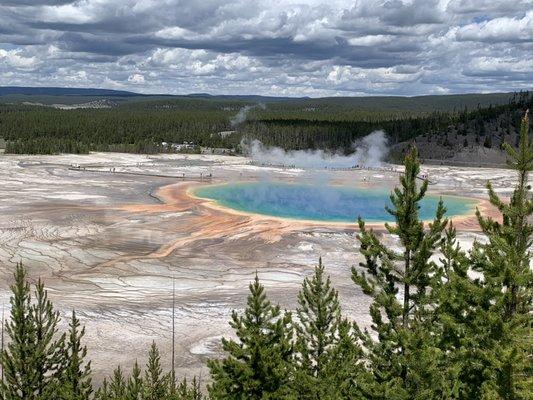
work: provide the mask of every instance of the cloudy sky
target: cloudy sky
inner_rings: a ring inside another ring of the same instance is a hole
[[[290,96],[361,95],[403,95],[503,91],[530,89],[533,85],[533,0],[330,0],[324,1],[260,0],[0,0],[0,85],[91,87],[123,89],[146,93],[172,93],[253,94]]]

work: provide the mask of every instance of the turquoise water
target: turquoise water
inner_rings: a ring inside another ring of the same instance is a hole
[[[384,210],[385,205],[390,205],[390,192],[383,189],[371,189],[324,185],[293,184],[274,182],[252,182],[199,187],[194,191],[195,195],[199,197],[214,200],[220,205],[240,211],[279,217],[307,220],[342,222],[354,222],[359,215],[365,220],[370,222],[387,221],[394,221],[393,217]],[[451,196],[442,196],[449,216],[468,214],[476,202],[472,200]],[[429,195],[421,202],[420,217],[425,220],[433,219],[438,201],[440,197]]]

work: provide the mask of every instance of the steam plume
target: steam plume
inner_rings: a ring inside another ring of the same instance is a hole
[[[266,107],[264,104],[260,103],[259,104],[253,105],[249,105],[242,107],[239,111],[230,121],[231,126],[234,127],[246,121],[249,111],[253,109],[258,107],[264,110]]]
[[[257,140],[252,141],[249,146],[244,146],[248,151],[249,155],[253,161],[260,164],[303,168],[307,169],[340,168],[351,168],[356,166],[363,167],[379,167],[387,154],[387,138],[384,131],[380,130],[374,132],[354,143],[355,152],[348,156],[337,153],[332,153],[321,150],[308,150],[286,151],[278,147],[267,147]]]
[[[367,167],[377,167],[381,166],[383,160],[386,156],[388,152],[387,140],[386,133],[381,130],[377,130],[366,136],[359,141],[354,143],[356,165]]]

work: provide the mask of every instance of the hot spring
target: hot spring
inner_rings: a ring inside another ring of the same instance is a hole
[[[390,206],[390,191],[383,189],[325,185],[295,184],[275,182],[251,182],[249,183],[237,183],[200,187],[195,189],[194,194],[198,197],[215,201],[219,205],[238,211],[292,219],[353,223],[359,215],[367,222],[390,222],[394,221],[393,217],[385,211],[385,205]],[[438,202],[441,196],[447,209],[447,216],[453,216],[470,214],[476,204],[475,200],[452,196],[444,196],[427,195],[421,203],[419,214],[422,219],[427,220],[433,219]]]

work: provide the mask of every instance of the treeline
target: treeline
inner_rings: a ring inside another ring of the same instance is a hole
[[[324,120],[296,119],[276,119],[248,121],[240,131],[245,138],[257,139],[267,146],[278,146],[287,150],[318,149],[343,150],[346,154],[354,151],[352,143],[376,130],[384,130],[395,143],[413,138],[421,134],[429,132],[436,132],[451,123],[451,115],[442,113],[435,113],[427,117],[407,118],[380,121]]]
[[[386,225],[388,233],[398,238],[398,245],[389,248],[360,218],[358,240],[364,261],[352,269],[352,280],[363,293],[371,298],[370,315],[372,319],[370,330],[362,330],[357,323],[343,317],[338,297],[320,260],[312,276],[305,279],[298,295],[298,306],[293,314],[271,303],[257,277],[251,285],[244,313],[233,312],[230,324],[238,339],[222,339],[224,357],[207,362],[211,374],[206,394],[202,394],[198,380],[177,382],[172,371],[163,373],[158,348],[152,345],[144,372],[136,363],[128,375],[118,366],[97,390],[93,390],[86,348],[81,343],[84,333],[73,311],[69,331],[60,336],[57,327],[59,316],[48,299],[42,283],[38,281],[33,298],[22,266],[17,266],[11,300],[11,317],[6,326],[7,344],[1,354],[2,378],[0,393],[2,399],[74,399],[78,400],[169,399],[381,399],[410,400],[454,399],[461,400],[531,399],[533,395],[532,330],[533,274],[530,266],[533,226],[530,222],[533,210],[528,174],[533,168],[533,144],[529,141],[527,115],[522,122],[519,147],[505,146],[510,156],[510,164],[517,172],[518,182],[508,203],[500,199],[489,183],[487,187],[490,201],[500,213],[497,219],[476,213],[486,240],[476,242],[468,253],[459,247],[453,225],[445,217],[445,204],[439,202],[433,221],[426,226],[420,219],[418,211],[428,186],[427,181],[418,186],[420,167],[415,148],[408,154],[399,187],[392,192],[390,214],[394,216],[396,225]]]
[[[83,154],[88,154],[90,150],[90,146],[80,141],[71,140],[67,138],[63,139],[53,138],[44,138],[36,137],[38,138],[10,140],[6,142],[5,152],[11,154],[51,154],[60,153]]]
[[[238,129],[244,137],[261,140],[265,145],[281,147],[289,150],[311,149],[341,149],[348,153],[353,151],[353,143],[375,130],[382,129],[388,134],[391,144],[408,141],[422,135],[436,136],[436,139],[452,127],[457,131],[464,131],[468,129],[480,136],[484,136],[487,132],[486,126],[502,115],[507,117],[507,130],[515,132],[519,130],[521,116],[524,110],[533,107],[533,94],[528,92],[521,92],[514,95],[507,104],[485,108],[479,107],[472,110],[466,108],[452,112],[435,112],[430,114],[416,115],[405,113],[401,116],[390,118],[378,114],[359,119],[352,119],[333,114],[329,118],[325,116],[316,120],[313,114],[282,118],[272,115],[267,118],[256,115]]]
[[[259,139],[265,144],[288,149],[320,149],[341,150],[350,154],[353,142],[375,130],[382,129],[388,133],[392,144],[410,140],[424,134],[439,136],[453,125],[457,131],[468,129],[481,134],[488,123],[501,115],[509,115],[509,130],[518,131],[520,112],[533,105],[533,95],[527,91],[513,95],[507,104],[485,107],[455,109],[451,111],[428,112],[427,107],[400,109],[405,101],[400,98],[385,98],[383,102],[390,105],[390,109],[378,108],[373,110],[360,106],[355,107],[349,99],[290,100],[268,103],[265,109],[257,107],[250,110],[246,121],[235,127],[231,126],[231,120],[243,106],[255,104],[244,101],[226,101],[188,98],[177,100],[132,101],[110,109],[86,109],[64,110],[40,106],[18,105],[0,105],[0,137],[7,141],[7,153],[47,154],[64,152],[83,153],[90,151],[116,151],[154,153],[165,151],[161,142],[176,143],[191,142],[198,146],[232,148],[240,151],[240,143],[243,138]],[[235,129],[236,133],[220,135],[216,133]]]
[[[161,142],[175,143],[192,142],[198,146],[221,147],[233,147],[240,142],[231,137],[221,137],[217,132],[230,129],[229,119],[236,111],[147,109],[130,109],[126,108],[108,109],[90,109],[62,110],[45,107],[16,105],[2,105],[0,109],[0,134],[7,142],[6,152],[13,153],[46,154],[65,152],[112,151],[141,152],[162,152]]]

